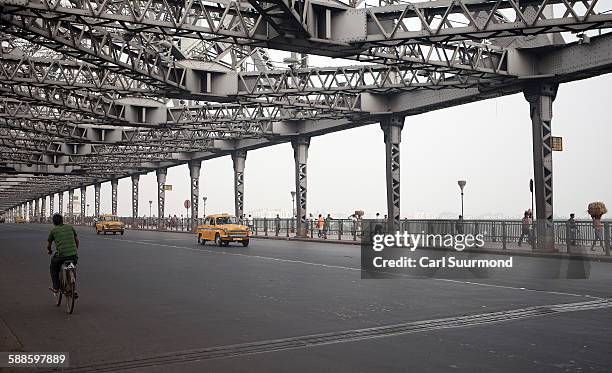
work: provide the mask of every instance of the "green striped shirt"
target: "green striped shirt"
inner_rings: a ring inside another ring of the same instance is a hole
[[[56,256],[61,256],[59,257],[77,255],[77,248],[75,238],[77,235],[72,225],[63,224],[55,227],[51,229],[48,239],[49,242],[55,242],[56,246]]]

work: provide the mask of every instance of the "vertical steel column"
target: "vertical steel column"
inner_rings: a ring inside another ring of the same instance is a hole
[[[41,222],[45,220],[47,216],[46,213],[46,196],[45,196],[41,198],[41,209],[40,220]]]
[[[54,205],[55,193],[52,193],[49,197],[49,217],[52,217],[54,213]]]
[[[190,161],[189,166],[191,186],[191,230],[194,231],[196,230],[197,226],[199,194],[199,180],[201,168],[201,161]]]
[[[536,209],[535,213],[537,238],[537,249],[543,251],[554,251],[553,196],[552,142],[551,131],[552,105],[556,95],[558,86],[553,84],[536,84],[525,89],[524,94],[530,105],[530,115],[532,123],[533,149],[533,158],[535,189]]]
[[[28,217],[31,222],[33,219],[33,205],[34,205],[33,201],[31,201],[29,202],[28,213]]]
[[[114,216],[118,215],[117,214],[117,205],[118,185],[118,180],[116,179],[111,179],[111,214]]]
[[[68,203],[67,207],[68,211],[68,215],[71,223],[74,223],[74,189],[69,189],[68,194]]]
[[[165,205],[165,185],[166,181],[167,169],[163,168],[161,169],[157,169],[156,172],[158,187],[158,230],[164,230],[164,224],[163,224]]]
[[[297,216],[297,231],[296,233],[298,237],[307,237],[307,160],[310,141],[310,137],[296,137],[292,139],[292,146],[294,151],[295,171],[296,192],[297,198],[296,214]]]
[[[64,191],[60,191],[58,194],[58,213],[63,216],[63,212],[64,202],[63,204]]]
[[[132,228],[134,228],[136,223],[136,220],[138,216],[139,186],[139,175],[133,175],[131,176],[132,186]]]
[[[239,150],[232,153],[232,157],[234,172],[234,183],[235,205],[235,215],[239,220],[244,214],[244,175],[245,163],[247,154],[246,151]]]
[[[86,202],[86,188],[87,187],[83,186],[80,188],[81,196],[80,208],[81,220],[81,225],[85,225]]]
[[[34,199],[34,213],[33,218],[34,216],[34,221],[38,222],[40,214],[40,208],[39,199],[38,197]]]
[[[100,191],[101,187],[100,183],[95,183],[94,186],[94,216],[97,217],[100,215]]]
[[[388,229],[391,231],[399,229],[400,225],[400,152],[401,132],[403,128],[405,116],[392,115],[383,119],[380,124],[384,134],[385,149],[386,157],[386,178],[387,200],[387,214],[388,218],[387,223]]]

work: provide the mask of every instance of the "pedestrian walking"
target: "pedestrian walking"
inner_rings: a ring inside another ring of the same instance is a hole
[[[464,233],[464,220],[462,215],[459,215],[456,224],[456,234],[461,235],[465,234]]]
[[[569,237],[569,242],[571,246],[576,246],[576,241],[578,229],[577,226],[575,219],[575,214],[571,213],[569,218],[567,222]]]
[[[332,219],[330,214],[328,214],[324,221],[324,239],[327,239],[327,236],[330,230],[331,221]]]
[[[321,214],[319,214],[318,217],[316,224],[318,232],[318,237],[321,238],[323,234],[324,220]]]
[[[281,218],[280,218],[279,214],[277,214],[275,220],[275,232],[276,236],[279,236],[281,222]]]
[[[603,230],[604,226],[602,222],[601,221],[601,216],[592,216],[592,223],[595,235],[594,239],[591,246],[591,251],[595,251],[595,246],[597,241],[599,241],[601,248],[605,250],[603,240]]]
[[[522,243],[524,237],[527,237],[528,241],[530,244],[532,243],[531,230],[532,221],[530,215],[530,211],[528,210],[524,212],[524,216],[521,222],[521,235],[518,242],[518,246],[521,247]]]

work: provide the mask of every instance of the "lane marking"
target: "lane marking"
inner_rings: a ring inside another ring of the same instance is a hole
[[[142,358],[110,362],[102,362],[85,366],[64,369],[65,372],[109,372],[121,370],[137,369],[182,363],[197,362],[204,360],[219,359],[291,350],[312,348],[336,344],[378,339],[417,333],[499,324],[507,322],[574,312],[612,308],[612,300],[595,300],[583,302],[555,304],[514,309],[503,311],[464,315],[444,318],[383,325],[374,327],[313,334],[284,338],[264,340],[258,341],[157,354]]]
[[[117,238],[106,237],[104,239],[155,246],[167,247],[193,251],[198,251],[215,254],[228,255],[274,261],[283,262],[328,268],[332,268],[353,271],[361,271],[361,268],[334,265],[296,260],[277,258],[265,256],[244,254],[224,251],[219,251],[182,246],[157,243],[140,241]],[[468,285],[514,290],[549,294],[576,297],[596,299],[607,299],[601,297],[585,294],[579,294],[544,290],[534,289],[504,285],[488,284],[471,281],[435,278],[428,278],[431,280]],[[398,276],[415,278],[412,276],[398,274],[393,274]]]

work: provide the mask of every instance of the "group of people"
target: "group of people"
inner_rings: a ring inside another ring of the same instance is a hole
[[[524,238],[527,237],[529,243],[533,245],[535,241],[533,225],[533,214],[531,210],[526,210],[521,221],[521,235],[519,239],[518,246],[521,246]],[[595,247],[598,241],[601,248],[605,250],[604,241],[604,225],[601,221],[601,217],[592,216],[592,225],[594,232],[594,238],[591,245],[591,251],[596,251]],[[576,246],[579,232],[578,225],[575,219],[575,214],[571,213],[567,223],[567,229],[569,245]]]

